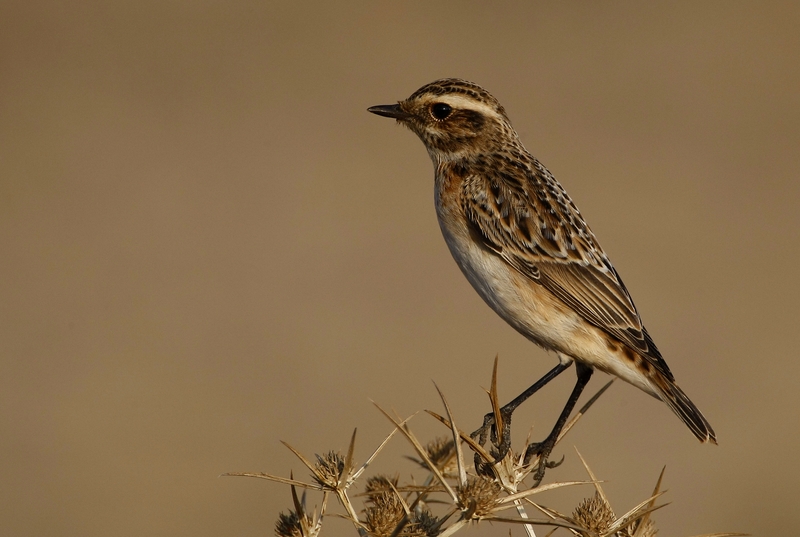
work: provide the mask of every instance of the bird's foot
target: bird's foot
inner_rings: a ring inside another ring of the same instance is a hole
[[[502,426],[499,434],[495,421],[495,415],[493,412],[485,415],[482,426],[469,436],[480,445],[484,445],[489,440],[492,446],[490,453],[494,460],[492,461],[483,461],[480,456],[476,453],[475,459],[476,469],[479,473],[487,473],[490,467],[503,459],[509,453],[511,445],[511,421],[512,411],[501,409],[499,410]]]
[[[542,442],[534,443],[529,444],[526,449],[523,462],[526,466],[534,457],[538,457],[538,465],[533,477],[534,481],[533,487],[538,487],[544,476],[546,469],[554,468],[562,464],[564,460],[563,455],[560,461],[548,461],[549,457],[555,445],[555,437],[549,437]]]

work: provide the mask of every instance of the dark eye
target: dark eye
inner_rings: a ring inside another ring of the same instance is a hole
[[[436,103],[431,106],[431,114],[435,119],[440,121],[446,119],[452,112],[452,108],[448,104],[442,103]]]

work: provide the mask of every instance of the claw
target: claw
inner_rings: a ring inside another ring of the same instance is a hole
[[[545,465],[547,467],[546,468],[550,469],[555,468],[564,463],[565,457],[563,454],[562,457],[559,461],[547,461]]]
[[[564,461],[564,456],[558,461],[549,461],[548,458],[554,447],[555,443],[554,437],[549,437],[542,442],[528,444],[523,461],[527,465],[534,456],[538,457],[537,469],[534,475],[534,481],[533,488],[538,487],[543,479],[546,469],[551,469],[561,465]]]
[[[474,462],[476,473],[493,479],[497,477],[496,473],[494,469],[494,462],[487,462],[482,460],[481,456],[477,453],[475,453],[474,458]]]
[[[493,475],[493,471],[490,472],[485,466],[490,466],[496,464],[505,458],[509,452],[511,447],[510,435],[511,427],[511,411],[501,411],[502,423],[502,430],[499,434],[496,426],[494,413],[489,413],[484,416],[483,425],[469,436],[481,445],[486,444],[487,436],[495,450],[490,451],[494,459],[490,464],[480,460],[476,453],[475,463],[477,472],[487,475]]]

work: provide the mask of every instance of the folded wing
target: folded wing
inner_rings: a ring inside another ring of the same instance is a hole
[[[493,251],[515,269],[537,284],[542,285],[591,324],[601,329],[646,359],[670,380],[674,377],[644,327],[634,304],[622,281],[569,197],[544,167],[537,163],[524,183],[504,181],[502,176],[493,177],[487,174],[469,176],[463,183],[462,208],[474,232],[483,240],[486,247]]]

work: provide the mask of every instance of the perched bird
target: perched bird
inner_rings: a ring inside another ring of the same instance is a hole
[[[521,334],[543,348],[557,353],[559,365],[501,410],[507,418],[522,401],[575,362],[579,379],[553,431],[544,441],[528,447],[527,458],[537,453],[545,461],[594,368],[618,377],[666,403],[679,416],[701,442],[717,442],[711,425],[675,382],[673,375],[645,328],[628,291],[573,201],[551,173],[524,148],[503,107],[490,93],[474,83],[458,79],[441,79],[425,85],[398,104],[369,107],[368,112],[395,119],[419,136],[433,161],[435,172],[435,206],[442,233],[454,259],[475,290],[492,309]]]

